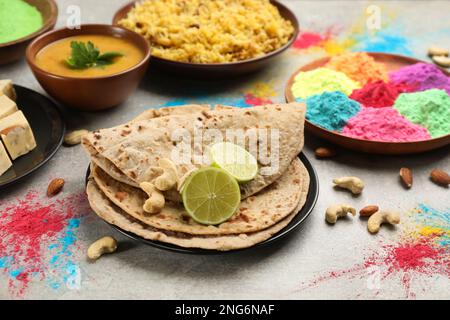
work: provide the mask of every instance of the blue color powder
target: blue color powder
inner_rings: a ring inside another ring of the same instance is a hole
[[[360,104],[357,102],[348,98],[345,94],[339,91],[335,91],[333,92],[325,92],[319,95],[314,95],[306,100],[307,111],[306,114],[306,118],[313,123],[328,130],[340,132],[350,118],[356,115],[361,109]]]
[[[232,106],[242,108],[249,107],[252,105],[247,104],[244,98],[240,97],[239,98],[229,97],[230,98],[212,96],[206,95],[199,95],[189,98],[182,98],[171,100],[162,105],[161,107],[170,107],[183,105],[188,104],[206,104],[215,105],[219,104]]]
[[[59,271],[58,273],[63,274],[63,282],[68,286],[70,286],[72,281],[70,277],[67,276],[67,274],[71,275],[73,271],[76,266],[74,262],[69,259],[73,254],[71,248],[77,240],[75,233],[80,224],[80,218],[72,218],[68,220],[68,224],[64,233],[57,243],[52,244],[48,247],[51,251],[55,252],[50,259],[50,263],[55,269]],[[61,287],[61,283],[59,279],[50,278],[48,282],[51,288],[55,289],[59,289]]]
[[[9,273],[11,277],[16,278],[22,273],[23,269],[23,268],[19,269],[18,269],[10,271]]]
[[[440,246],[444,247],[450,250],[450,207],[445,210],[438,210],[427,205],[423,203],[418,205],[420,210],[421,210],[422,214],[416,216],[416,221],[421,224],[433,228],[438,228],[444,231],[444,234],[436,238]]]
[[[183,99],[177,99],[169,101],[161,106],[162,107],[172,107],[177,106],[184,105],[188,103],[187,100]]]
[[[13,257],[9,256],[3,256],[5,257],[0,257],[0,268],[9,268],[10,265],[13,259]]]
[[[405,55],[412,55],[411,47],[408,39],[400,34],[395,30],[391,28],[385,28],[387,29],[380,30],[372,34],[368,32],[360,35],[354,35],[354,37],[358,43],[353,49],[352,51],[382,52],[385,53],[393,53]]]

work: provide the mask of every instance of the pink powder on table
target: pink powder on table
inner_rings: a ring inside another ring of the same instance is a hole
[[[306,49],[313,46],[317,45],[322,42],[326,40],[327,36],[324,36],[320,34],[311,32],[301,32],[295,41],[293,45],[294,48],[299,49]]]
[[[441,89],[446,91],[450,96],[450,77],[443,73],[443,71],[435,65],[427,63],[417,63],[412,65],[404,67],[392,72],[389,74],[390,80],[394,83],[404,83],[415,86],[417,91],[424,91],[430,89]]]
[[[357,115],[349,119],[346,126],[342,129],[342,134],[350,137],[374,141],[395,142],[402,142],[426,140],[431,139],[431,137],[427,129],[418,125],[414,124],[399,114],[397,110],[389,107],[383,108],[374,108],[368,107],[362,109]]]

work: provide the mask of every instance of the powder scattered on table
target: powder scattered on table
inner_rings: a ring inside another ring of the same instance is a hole
[[[362,109],[356,116],[348,120],[347,124],[342,130],[342,134],[355,138],[375,141],[398,142],[417,141],[430,139],[430,135],[427,129],[418,125],[411,123],[396,110],[392,108],[374,108],[368,107]]]
[[[389,107],[393,106],[395,101],[399,94],[407,92],[413,92],[415,88],[411,85],[405,84],[400,84],[386,83],[380,80],[372,83],[367,83],[363,88],[354,90],[350,96],[350,98],[360,103],[366,107],[375,107],[373,108]]]
[[[389,80],[387,69],[384,64],[376,62],[375,59],[364,52],[352,52],[334,56],[333,56],[325,66],[325,67],[344,73],[351,79],[358,82],[363,86],[368,83],[380,80],[386,82]]]
[[[4,43],[16,40],[27,36],[40,29],[43,25],[43,18],[40,12],[33,6],[22,0],[0,0],[0,43]]]
[[[390,73],[389,75],[392,82],[397,83],[405,83],[416,86],[417,91],[422,91],[430,89],[440,89],[444,90],[450,95],[450,77],[444,74],[441,69],[436,66],[432,64],[424,63],[417,63],[412,65],[404,67]]]
[[[401,113],[404,116],[413,123],[421,125],[429,130],[430,135],[434,138],[445,135],[450,133],[450,98],[444,90],[433,89],[414,93],[406,93],[400,94],[393,107]]]
[[[347,96],[351,94],[353,90],[361,87],[359,83],[352,80],[344,74],[344,73],[325,68],[316,68],[318,69],[299,73],[295,78],[292,87],[292,92],[295,98],[301,100],[309,97],[327,92],[341,91]]]
[[[307,109],[306,118],[313,123],[328,130],[337,131],[341,131],[346,124],[348,119],[356,115],[361,109],[359,103],[348,98],[344,93],[337,91],[333,92],[325,92],[322,94],[313,96],[307,99],[306,103]]]

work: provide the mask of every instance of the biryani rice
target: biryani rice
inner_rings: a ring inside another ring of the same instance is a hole
[[[169,60],[198,63],[218,63],[235,62],[262,56],[279,48],[287,43],[294,33],[294,28],[291,22],[282,18],[277,8],[268,0],[146,0],[139,3],[128,13],[127,17],[119,21],[119,25],[134,31],[142,35],[152,43],[152,55]]]

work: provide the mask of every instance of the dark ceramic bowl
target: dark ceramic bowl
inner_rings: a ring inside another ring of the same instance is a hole
[[[305,124],[306,129],[318,136],[340,146],[362,152],[391,155],[410,154],[425,152],[445,146],[450,144],[450,134],[436,138],[421,141],[409,142],[389,142],[373,141],[349,137],[339,133],[322,128],[307,120],[306,119]],[[389,72],[403,67],[420,62],[425,62],[413,58],[399,55],[383,53],[369,53],[376,61],[385,64]],[[314,61],[302,67],[291,76],[286,87],[285,94],[287,102],[294,102],[295,98],[291,89],[294,82],[294,79],[299,72],[313,70],[317,68],[322,67],[329,61],[330,57],[326,57]]]
[[[26,49],[30,42],[37,37],[42,34],[54,28],[57,19],[58,13],[58,9],[56,4],[54,0],[24,0],[35,7],[41,12],[43,19],[43,25],[40,29],[33,33],[25,37],[9,42],[0,44],[0,65],[5,64],[21,59],[25,54]]]
[[[58,101],[65,105],[75,108],[90,111],[96,111],[110,108],[118,105],[127,99],[135,90],[146,72],[150,57],[150,47],[147,41],[138,34],[117,26],[94,24],[82,25],[80,29],[74,29],[64,28],[47,33],[37,38],[31,43],[26,52],[27,61],[33,73],[38,81],[48,94]],[[142,61],[136,65],[124,71],[114,74],[106,76],[85,78],[63,76],[47,72],[36,65],[35,58],[38,52],[47,45],[61,39],[82,34],[94,34],[107,35],[126,39],[142,50],[144,57]]]
[[[273,61],[278,56],[292,45],[296,38],[299,32],[299,23],[294,13],[288,8],[276,0],[271,0],[272,4],[277,7],[280,13],[283,18],[290,21],[294,27],[294,33],[288,43],[278,49],[260,57],[236,62],[211,64],[213,63],[196,63],[180,62],[152,56],[152,68],[154,67],[166,71],[191,77],[210,78],[220,78],[232,76],[237,76],[257,71],[263,68]],[[117,25],[120,20],[124,18],[133,7],[136,1],[133,1],[118,10],[113,18],[113,24]]]

